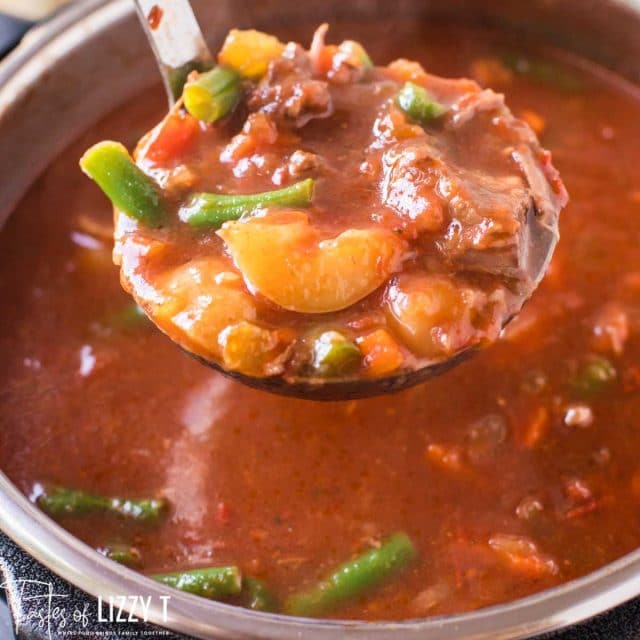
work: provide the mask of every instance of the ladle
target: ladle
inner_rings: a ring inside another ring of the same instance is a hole
[[[190,71],[210,69],[215,63],[190,4],[189,0],[135,0],[141,21],[157,60],[171,107],[180,96],[185,80]],[[189,353],[200,362],[251,387],[279,394],[318,400],[342,400],[374,396],[402,390],[444,373],[471,355],[475,349],[470,347],[455,354],[449,359],[433,363],[416,370],[382,378],[370,379],[325,380],[321,382],[301,381],[289,382],[279,377],[259,378],[225,370],[218,364],[195,354]],[[525,233],[522,239],[527,248],[521,265],[532,281],[531,294],[543,278],[559,237],[556,218],[550,222],[541,218],[532,203],[528,213]]]

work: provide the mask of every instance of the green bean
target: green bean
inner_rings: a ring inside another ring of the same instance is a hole
[[[399,108],[412,119],[417,121],[423,124],[427,124],[439,118],[447,112],[447,108],[435,100],[425,88],[412,82],[406,82],[396,97],[396,103]]]
[[[264,582],[256,578],[250,577],[244,577],[242,581],[241,600],[244,607],[254,610],[268,612],[276,611],[277,607],[276,600],[274,596],[268,589]]]
[[[179,590],[210,599],[220,599],[240,593],[242,585],[242,577],[239,569],[233,565],[225,567],[214,567],[150,576],[156,581]]]
[[[348,55],[351,54],[361,65],[364,69],[372,69],[374,66],[372,59],[364,48],[358,41],[346,40],[339,45],[339,50]]]
[[[397,533],[386,540],[379,548],[373,549],[342,565],[324,580],[310,590],[292,595],[285,604],[285,610],[289,615],[312,616],[326,612],[374,587],[407,565],[416,553],[414,546],[406,534]]]
[[[105,547],[98,550],[101,554],[115,562],[130,567],[139,567],[141,556],[139,551],[134,547],[118,544]]]
[[[159,187],[153,178],[144,173],[134,162],[125,147],[117,142],[105,141],[95,145],[85,152],[80,161],[81,169],[94,180],[118,210],[148,226],[160,226],[165,214],[165,204]]]
[[[517,74],[526,76],[534,80],[560,89],[570,93],[580,92],[583,88],[583,83],[579,78],[554,63],[538,59],[533,59],[514,53],[508,53],[503,57],[503,61],[506,66]]]
[[[213,69],[200,75],[195,80],[186,82],[183,94],[185,107],[191,115],[200,120],[208,123],[212,123],[223,117],[233,110],[240,98],[242,93],[241,79],[239,74],[229,68],[218,66]]]
[[[354,370],[362,360],[362,354],[358,346],[337,331],[325,331],[313,342],[313,355],[312,366],[320,375],[328,376],[344,375]]]
[[[309,205],[313,194],[314,180],[310,178],[281,189],[262,193],[242,195],[230,195],[207,193],[194,194],[186,205],[182,207],[179,214],[182,221],[196,227],[207,227],[220,228],[224,222],[238,219],[253,212],[256,208],[270,206],[287,206],[296,207]]]
[[[135,500],[116,497],[107,497],[64,487],[52,487],[45,490],[37,499],[37,503],[44,511],[53,516],[79,516],[101,512],[114,514],[137,522],[153,522],[159,520],[168,508],[168,502],[164,499],[145,499]]]
[[[580,394],[584,396],[591,396],[603,391],[613,383],[617,377],[617,372],[613,364],[608,359],[598,356],[592,358],[583,365],[578,371],[573,381],[573,388]]]
[[[190,74],[194,71],[201,73],[211,70],[211,64],[191,61],[180,66],[181,67],[172,68],[168,78],[170,87],[171,94],[176,102],[179,100],[183,93],[184,87]],[[140,139],[141,135],[134,139]]]

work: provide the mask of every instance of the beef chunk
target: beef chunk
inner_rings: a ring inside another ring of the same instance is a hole
[[[333,103],[327,82],[313,78],[311,64],[308,56],[299,45],[291,43],[286,47],[282,56],[271,62],[267,73],[249,97],[248,105],[251,111],[258,111],[270,114],[277,124],[297,128],[302,127],[314,118],[326,118],[334,112]]]
[[[380,187],[383,203],[404,221],[411,220],[418,232],[431,234],[443,260],[455,268],[466,271],[495,274],[519,281],[523,292],[529,289],[546,264],[549,234],[555,234],[558,213],[568,198],[547,153],[543,151],[529,126],[514,117],[505,105],[503,96],[487,90],[466,91],[455,97],[455,87],[442,87],[443,80],[439,79],[435,89],[450,99],[448,114],[439,121],[419,130],[397,122],[395,136],[386,131],[384,140],[375,137],[371,149],[382,148]]]

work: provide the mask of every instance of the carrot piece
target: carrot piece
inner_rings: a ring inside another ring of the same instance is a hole
[[[535,448],[546,434],[549,426],[549,413],[546,407],[540,406],[535,410],[524,434],[523,441],[524,448],[531,449]]]
[[[171,113],[165,120],[159,129],[155,137],[149,145],[146,154],[147,158],[154,162],[162,163],[181,156],[188,151],[195,140],[200,129],[198,121],[188,114]]]
[[[376,377],[388,374],[396,370],[403,364],[404,358],[401,348],[398,344],[386,330],[379,329],[367,335],[359,338],[356,341],[363,355],[364,366],[371,375]]]
[[[486,58],[479,58],[474,61],[471,66],[471,75],[478,83],[485,87],[500,85],[506,85],[511,83],[513,79],[513,73],[509,68],[505,66],[503,62],[497,58],[491,57]]]
[[[546,127],[546,120],[539,114],[533,110],[525,109],[520,114],[520,118],[526,122],[537,135],[541,135],[544,131]]]
[[[338,50],[337,45],[325,45],[319,52],[315,64],[315,69],[318,74],[325,77],[331,69],[333,64],[333,59]]]

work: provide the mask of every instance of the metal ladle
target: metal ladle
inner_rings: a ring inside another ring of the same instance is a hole
[[[207,45],[191,6],[189,0],[135,0],[139,16],[156,58],[171,107],[181,95],[186,76],[193,70],[207,70],[215,64],[215,60]],[[225,370],[218,364],[191,352],[187,352],[201,363],[254,388],[279,394],[317,400],[342,400],[380,395],[398,391],[415,385],[442,374],[466,359],[476,350],[473,346],[455,353],[451,358],[424,366],[419,369],[382,378],[368,379],[324,380],[320,382],[302,380],[288,382],[279,377],[259,378]],[[543,278],[559,237],[557,217],[551,220],[540,218],[533,202],[527,214],[527,222],[523,238],[526,248],[524,269],[529,276],[533,286],[525,302]],[[514,317],[506,319],[505,325]]]
[[[202,71],[212,68],[216,62],[207,44],[191,6],[189,0],[135,0],[137,12],[156,59],[171,106],[173,106],[181,95],[184,84],[189,73],[194,70]]]

